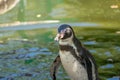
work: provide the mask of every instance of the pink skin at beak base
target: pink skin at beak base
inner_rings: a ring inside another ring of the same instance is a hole
[[[58,33],[54,39],[56,41],[58,41],[64,37],[64,33]]]

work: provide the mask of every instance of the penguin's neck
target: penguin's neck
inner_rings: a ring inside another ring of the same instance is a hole
[[[80,41],[75,37],[71,38],[73,37],[68,38],[63,40],[61,40],[59,41],[59,45],[63,47],[64,46],[68,47],[69,46],[73,47],[75,49],[83,47],[82,46]]]
[[[63,48],[67,49],[66,48],[70,49],[70,48],[75,46],[72,38],[66,38],[68,39],[61,40],[59,41],[59,45],[62,47],[59,47],[65,49]]]
[[[76,47],[75,46],[72,38],[66,38],[68,39],[60,40],[59,42],[59,46],[60,50],[64,51],[68,51],[72,49],[76,49]]]
[[[63,39],[59,40],[59,45],[69,45],[69,46],[73,44],[73,39],[71,38],[66,38],[68,39]]]
[[[69,38],[65,40],[61,40],[59,41],[59,45],[60,51],[69,51],[74,50],[77,56],[82,55],[81,50],[82,52],[82,46],[80,41],[75,37],[71,38]]]

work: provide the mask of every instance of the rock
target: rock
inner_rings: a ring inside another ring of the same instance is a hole
[[[28,51],[33,52],[38,51],[40,49],[37,47],[31,47],[33,48],[29,48]]]
[[[19,48],[21,49],[17,49],[16,52],[17,53],[27,53],[28,51],[24,48]]]
[[[110,58],[106,60],[109,62],[113,62],[113,59]]]
[[[94,41],[87,41],[83,43],[86,45],[96,45],[98,43]]]
[[[49,52],[49,49],[45,48],[40,49],[41,52]]]

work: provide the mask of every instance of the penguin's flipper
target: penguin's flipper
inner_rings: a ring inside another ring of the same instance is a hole
[[[59,55],[58,55],[53,62],[50,68],[50,73],[52,80],[56,80],[56,74],[58,69],[61,64],[61,60]]]

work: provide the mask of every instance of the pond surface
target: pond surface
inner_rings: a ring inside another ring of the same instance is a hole
[[[91,27],[95,27],[98,26],[99,28],[100,24],[89,22],[74,22],[62,23],[58,23],[60,22],[54,23],[52,20],[51,23],[47,22],[44,23],[32,24],[33,25],[29,24],[27,26],[25,25],[21,25],[23,24],[19,25],[13,26],[15,25],[11,26],[6,27],[8,26],[0,28],[0,31],[5,31],[3,30],[7,31],[6,30],[8,31],[19,30],[29,30],[43,28],[52,28],[60,26],[62,24],[68,24],[72,26],[77,26],[81,27],[79,26],[84,27],[89,27],[87,26]]]
[[[55,41],[54,43],[54,38],[56,34],[57,31],[55,30],[58,28],[54,27],[56,28],[43,28],[30,30],[4,31],[0,31],[0,35],[1,34],[6,36],[0,36],[0,65],[0,80],[46,80],[51,80],[49,73],[49,69],[52,62],[54,60],[58,53],[58,45]],[[87,26],[85,27],[73,27],[75,31],[75,33],[78,38],[93,55],[95,58],[98,66],[100,78],[103,80],[119,80],[120,72],[120,55],[119,57],[120,51],[120,32],[119,34],[120,29],[116,28],[109,28],[100,26],[92,27]],[[58,80],[69,80],[69,78],[66,74],[63,68],[61,67],[57,75]]]

